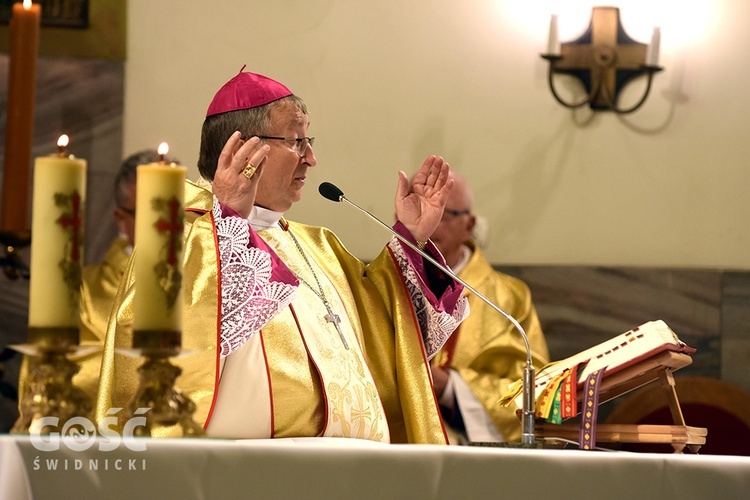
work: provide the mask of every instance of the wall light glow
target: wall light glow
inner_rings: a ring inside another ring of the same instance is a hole
[[[559,26],[559,37],[562,42],[574,40],[584,33],[589,24],[592,8],[598,6],[611,6],[620,8],[621,21],[628,35],[637,41],[648,44],[654,27],[661,27],[663,47],[669,52],[705,42],[717,28],[718,6],[711,0],[693,0],[689,3],[682,0],[624,0],[618,1],[596,0],[528,0],[521,2],[514,0],[497,0],[495,4],[497,15],[507,23],[512,23],[518,31],[535,38],[538,42],[540,52],[545,52],[550,15],[554,13],[558,14]]]

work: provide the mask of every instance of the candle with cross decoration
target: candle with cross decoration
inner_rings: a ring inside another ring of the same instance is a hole
[[[135,277],[134,320],[133,328],[137,335],[152,332],[182,332],[182,293],[181,286],[183,263],[184,186],[186,177],[186,168],[162,161],[141,165],[137,167]],[[162,157],[168,153],[168,144],[162,143],[157,150]]]
[[[68,135],[62,135],[58,141],[58,154],[35,158],[33,189],[32,224],[32,235],[30,264],[29,328],[78,328],[78,309],[83,259],[84,214],[86,185],[86,161],[67,154]]]
[[[11,430],[12,433],[28,434],[40,418],[56,417],[62,426],[76,417],[89,418],[93,405],[86,393],[71,381],[80,368],[66,356],[73,353],[81,354],[79,339],[79,303],[83,257],[84,216],[86,185],[86,162],[67,153],[68,135],[62,135],[58,141],[58,154],[35,158],[33,177],[33,194],[31,235],[29,314],[27,344],[9,346],[28,356],[27,374],[20,381],[19,417]]]
[[[204,435],[203,428],[193,420],[195,404],[175,387],[175,382],[182,369],[170,363],[170,358],[185,353],[181,346],[184,203],[186,171],[184,167],[163,161],[169,149],[165,142],[159,146],[160,161],[137,167],[135,246],[134,250],[135,292],[133,307],[133,326],[132,348],[122,352],[131,356],[134,350],[146,359],[138,369],[139,386],[121,418],[122,423],[142,414],[143,408],[149,408],[145,425],[134,431],[138,437],[150,436],[157,428],[170,428],[179,424],[183,436],[197,437]]]

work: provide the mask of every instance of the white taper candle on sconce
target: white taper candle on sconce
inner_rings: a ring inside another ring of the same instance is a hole
[[[182,331],[182,290],[184,199],[186,171],[184,167],[162,161],[137,166],[136,222],[134,323],[134,331]],[[162,158],[168,153],[168,145],[162,142],[157,151]]]
[[[659,61],[660,41],[660,27],[654,27],[653,30],[650,44],[648,45],[646,59],[646,66],[657,66]]]
[[[556,14],[552,14],[550,18],[550,23],[549,28],[548,39],[547,54],[552,55],[560,55],[559,40],[558,21],[558,17]]]
[[[30,256],[29,328],[77,328],[79,324],[79,302],[83,256],[84,213],[86,189],[86,161],[68,154],[65,149],[68,143],[68,135],[62,135],[58,141],[58,154],[35,158],[33,181],[32,232]]]

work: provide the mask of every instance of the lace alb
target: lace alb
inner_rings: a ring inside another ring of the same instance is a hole
[[[267,251],[250,246],[250,227],[247,220],[237,217],[222,217],[219,202],[215,196],[212,212],[214,218],[219,247],[221,278],[221,338],[220,351],[222,356],[227,356],[235,351],[264,326],[282,309],[288,306],[295,297],[297,286],[285,283],[271,281],[272,271],[272,261]]]

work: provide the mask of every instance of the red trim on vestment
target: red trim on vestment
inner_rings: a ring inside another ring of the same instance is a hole
[[[270,368],[267,356],[266,351],[263,333],[262,328],[258,333],[260,336],[260,340],[264,358],[267,376],[268,383],[271,423],[270,438],[273,438],[275,434],[275,421],[274,406],[272,385]]]
[[[204,431],[207,429],[211,418],[214,411],[218,396],[220,376],[220,363],[221,325],[222,298],[221,287],[221,266],[218,264],[220,261],[218,237],[215,225],[215,220],[212,212],[210,216],[213,227],[212,231],[214,240],[214,246],[216,254],[217,270],[217,315],[217,324],[215,329],[216,333],[215,364],[215,374],[214,387],[211,404],[203,427]]]

